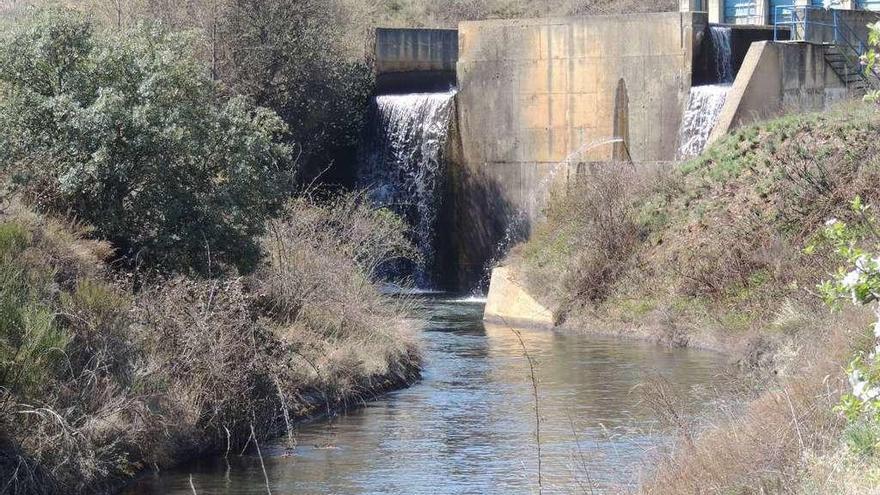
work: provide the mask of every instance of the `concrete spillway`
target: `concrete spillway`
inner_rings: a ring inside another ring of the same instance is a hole
[[[448,164],[440,157],[443,206],[426,217],[407,212],[427,259],[418,278],[424,283],[435,266],[437,285],[458,290],[473,288],[491,265],[539,219],[548,198],[543,185],[555,176],[565,183],[599,162],[625,160],[640,162],[666,161],[702,152],[708,137],[790,108],[820,109],[848,91],[824,62],[820,45],[766,42],[789,32],[761,26],[711,26],[706,13],[668,12],[663,13],[462,22],[457,31],[412,29],[378,30],[376,44],[377,92],[386,93],[420,93],[456,85],[453,126],[445,149]],[[383,192],[409,181],[394,177],[390,169],[377,171],[375,156],[367,174]],[[592,148],[563,165],[582,143],[604,136],[618,136],[622,141]],[[438,223],[432,236],[418,225]],[[375,148],[389,139],[378,135],[371,143]],[[725,85],[742,78],[730,94]],[[388,123],[373,126],[387,133]],[[399,211],[419,211],[402,204]]]
[[[422,260],[414,265],[394,267],[393,278],[411,277],[418,287],[427,288],[433,286],[432,274],[436,256],[436,231],[442,194],[443,164],[443,149],[447,139],[450,120],[452,116],[454,91],[438,93],[425,93],[377,96],[375,100],[374,123],[359,170],[359,185],[369,190],[375,204],[388,207],[403,217],[411,227],[412,240],[421,253]]]

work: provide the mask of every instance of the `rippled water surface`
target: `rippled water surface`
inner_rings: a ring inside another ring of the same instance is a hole
[[[534,402],[529,370],[520,342],[512,329],[481,323],[483,306],[480,301],[433,297],[424,301],[424,313],[429,322],[423,334],[428,360],[423,380],[410,388],[392,393],[344,416],[302,425],[297,430],[298,445],[291,455],[283,444],[262,446],[272,494],[524,494],[537,492]],[[657,424],[636,385],[658,373],[698,397],[721,371],[721,358],[716,354],[686,350],[672,350],[644,343],[522,329],[519,333],[535,362],[539,386],[543,484],[545,493],[596,493],[633,484],[656,449],[669,441],[669,433]],[[206,459],[174,471],[145,475],[125,493],[132,495],[161,494],[192,494],[190,476],[198,494],[266,494],[266,488],[259,458],[254,456]]]

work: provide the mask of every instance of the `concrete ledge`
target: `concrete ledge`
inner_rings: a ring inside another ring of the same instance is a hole
[[[552,312],[538,302],[517,283],[509,267],[501,267],[493,269],[492,273],[489,292],[484,312],[484,320],[519,327],[554,327],[554,321]]]
[[[743,62],[739,72],[728,94],[727,99],[716,124],[708,139],[707,146],[711,144],[728,133],[748,118],[756,120],[776,112],[778,107],[781,93],[781,76],[777,74],[765,74],[772,71],[771,67],[778,66],[778,54],[773,50],[767,48],[769,42],[759,42],[752,44]]]

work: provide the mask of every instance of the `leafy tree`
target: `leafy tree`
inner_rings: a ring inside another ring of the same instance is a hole
[[[196,61],[187,39],[156,26],[144,26],[118,37],[98,37],[89,20],[66,11],[44,9],[6,38],[0,47],[0,170],[10,175],[31,203],[49,211],[70,212],[96,227],[98,235],[112,241],[123,257],[171,269],[209,269],[210,256],[246,268],[256,260],[257,248],[253,238],[263,232],[264,220],[277,210],[289,186],[292,172],[291,149],[281,141],[287,128],[275,113],[236,97],[223,102],[205,67]]]
[[[220,79],[235,93],[252,97],[258,104],[275,110],[291,127],[291,141],[295,144],[303,165],[302,180],[309,181],[330,165],[351,165],[373,86],[372,72],[367,61],[354,50],[347,38],[351,35],[338,2],[325,0],[228,0],[222,31],[222,52],[225,58],[220,69]],[[343,183],[355,173],[334,166],[335,178]]]

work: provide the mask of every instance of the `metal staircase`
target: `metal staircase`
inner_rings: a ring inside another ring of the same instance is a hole
[[[843,49],[837,45],[832,44],[827,46],[824,56],[825,60],[828,65],[838,76],[843,81],[846,86],[858,91],[866,92],[870,90],[877,89],[880,83],[876,75],[868,77],[857,58],[854,62],[852,57],[846,54],[847,50]]]
[[[876,68],[867,69],[861,62],[868,51],[868,45],[856,31],[847,23],[836,9],[827,10],[821,7],[801,6],[781,6],[777,8],[774,26],[776,34],[775,39],[779,40],[780,29],[789,30],[791,40],[817,44],[825,47],[824,59],[826,63],[844,83],[847,87],[860,92],[880,89],[880,75]]]

